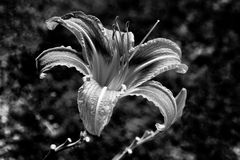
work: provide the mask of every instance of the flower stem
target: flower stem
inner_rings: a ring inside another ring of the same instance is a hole
[[[79,139],[74,142],[72,142],[71,138],[67,138],[66,141],[58,146],[57,146],[54,144],[51,145],[50,148],[49,152],[46,155],[43,159],[44,160],[50,160],[55,154],[59,152],[67,149],[72,148],[81,144],[85,142],[89,142],[90,141],[90,137],[87,135],[86,131],[82,131],[81,130]]]
[[[132,153],[134,149],[142,144],[151,140],[158,135],[160,134],[158,133],[166,133],[162,131],[164,131],[164,126],[163,128],[162,124],[160,128],[158,123],[157,122],[156,127],[157,129],[155,131],[151,131],[147,130],[145,131],[141,138],[137,137],[135,137],[135,138],[129,146],[125,148],[122,152],[117,154],[117,155],[114,156],[112,160],[119,160],[123,158],[126,154],[132,154]]]

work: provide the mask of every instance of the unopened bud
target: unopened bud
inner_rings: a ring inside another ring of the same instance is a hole
[[[86,142],[90,142],[90,137],[86,136],[88,137],[85,137],[84,139]]]
[[[57,146],[55,144],[51,144],[50,147],[51,150],[55,150]]]
[[[133,150],[132,152],[132,149],[128,148],[126,149],[128,153],[128,154],[132,154]]]
[[[40,79],[42,79],[46,78],[47,74],[45,73],[41,73],[40,75]]]
[[[165,125],[157,123],[155,125],[157,130],[160,131],[162,131],[165,127]]]
[[[138,137],[134,138],[137,140],[135,141],[139,141],[142,140]]]

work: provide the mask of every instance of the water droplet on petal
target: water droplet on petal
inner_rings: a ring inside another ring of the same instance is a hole
[[[83,76],[83,80],[84,82],[89,81],[91,80],[91,76],[89,75],[84,77]]]

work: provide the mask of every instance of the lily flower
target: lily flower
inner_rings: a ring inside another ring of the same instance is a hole
[[[99,19],[91,15],[87,15],[83,12],[77,11],[65,15],[61,17],[53,17],[46,21],[48,29],[53,30],[59,25],[63,26],[73,33],[81,46],[82,50],[78,51],[70,47],[66,47],[62,46],[48,49],[42,52],[36,59],[36,64],[40,71],[40,78],[44,78],[47,71],[56,66],[62,66],[73,67],[83,75],[83,85],[79,88],[77,101],[81,119],[85,128],[90,134],[99,136],[104,128],[109,122],[115,106],[119,99],[128,96],[141,96],[151,102],[157,107],[164,118],[164,123],[156,125],[157,129],[163,131],[167,129],[182,115],[182,111],[184,107],[187,93],[184,87],[175,98],[171,92],[159,82],[150,80],[160,74],[169,70],[174,70],[180,73],[185,73],[189,67],[181,63],[181,50],[177,44],[170,40],[163,38],[158,38],[144,42],[159,21],[158,20],[139,45],[134,46],[134,37],[133,33],[128,31],[129,24],[126,22],[126,31],[122,32],[116,20],[112,29],[105,29]]]

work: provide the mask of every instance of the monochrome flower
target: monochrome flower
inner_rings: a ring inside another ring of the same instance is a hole
[[[139,45],[134,46],[134,37],[133,33],[128,31],[128,23],[126,23],[126,32],[121,32],[119,25],[115,22],[112,29],[108,29],[104,28],[100,20],[93,16],[78,11],[67,14],[61,17],[53,17],[46,21],[48,29],[53,30],[57,25],[61,25],[65,27],[74,34],[82,48],[80,52],[70,47],[56,47],[43,51],[36,59],[37,66],[40,70],[40,77],[44,78],[47,71],[56,66],[60,66],[75,67],[77,71],[84,75],[83,79],[84,83],[78,90],[78,97],[77,101],[81,119],[86,130],[91,134],[100,136],[101,132],[109,122],[114,108],[119,99],[128,96],[141,96],[151,102],[157,107],[164,118],[163,124],[157,125],[157,129],[162,131],[167,129],[182,115],[182,111],[185,105],[186,95],[186,89],[183,88],[175,98],[171,91],[158,82],[150,79],[166,71],[171,70],[181,73],[185,73],[189,67],[181,63],[181,50],[177,44],[170,40],[163,38],[154,39],[144,43],[151,30]],[[156,23],[152,29],[155,27]]]

